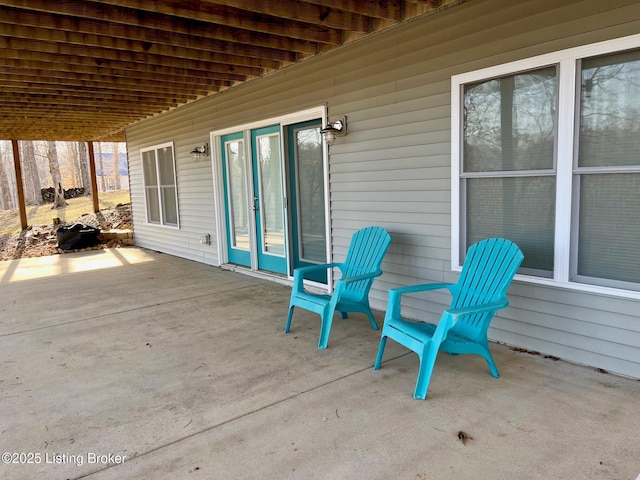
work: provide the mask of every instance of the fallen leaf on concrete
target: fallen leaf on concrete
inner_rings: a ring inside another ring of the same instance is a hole
[[[474,439],[470,435],[463,431],[459,431],[457,435],[460,440],[462,441],[463,445],[466,445],[467,442]]]

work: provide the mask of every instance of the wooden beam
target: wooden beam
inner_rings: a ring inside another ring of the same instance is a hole
[[[22,173],[18,140],[11,140],[12,144],[16,184],[21,225],[21,229],[25,230],[28,225],[27,221],[26,206],[24,192]]]
[[[101,111],[117,110],[117,105],[125,106],[130,110],[132,102],[135,108],[142,110],[160,107],[172,108],[179,104],[188,102],[198,98],[198,94],[183,94],[173,95],[169,98],[155,98],[149,94],[143,94],[133,91],[120,94],[116,92],[106,91],[99,89],[89,89],[66,87],[59,87],[52,85],[42,85],[12,84],[13,82],[3,83],[2,93],[0,91],[0,101],[19,103],[25,103],[42,100],[43,103],[66,105],[94,106],[99,107]]]
[[[123,127],[141,118],[134,116],[127,118],[111,118],[106,121],[101,121],[94,115],[75,115],[71,112],[64,113],[50,113],[25,117],[18,113],[0,118],[0,130],[5,138],[19,138],[23,140],[48,140],[75,141],[82,136],[96,141],[105,139],[118,138],[118,141],[123,141]]]
[[[4,20],[0,24],[0,37],[9,37],[15,39],[22,39],[29,42],[37,41],[58,46],[62,44],[85,52],[89,56],[93,56],[92,51],[93,47],[99,50],[106,49],[124,52],[138,56],[156,55],[189,60],[212,61],[225,64],[260,68],[275,69],[279,67],[279,61],[265,56],[261,57],[231,54],[220,47],[216,50],[208,50],[188,48],[123,39],[98,35],[18,25],[7,24]],[[290,55],[292,61],[297,59],[297,55]],[[59,53],[69,53],[67,50]]]
[[[116,70],[125,71],[129,76],[140,77],[145,74],[156,75],[155,82],[163,82],[161,76],[166,73],[188,77],[196,77],[235,82],[243,82],[249,78],[253,78],[262,74],[260,70],[247,67],[234,67],[222,64],[181,63],[173,66],[169,65],[156,65],[144,63],[135,64],[129,61],[113,60],[101,58],[95,58],[60,54],[53,56],[49,53],[37,52],[22,53],[22,58],[18,58],[20,50],[0,48],[0,62],[9,62],[13,60],[38,65],[49,64],[50,69],[59,71],[78,70],[86,70],[100,74],[106,75],[108,71]]]
[[[40,84],[44,85],[77,86],[88,88],[96,88],[115,92],[130,91],[143,95],[148,93],[154,96],[163,95],[171,95],[175,92],[193,92],[204,95],[218,87],[225,86],[225,81],[198,77],[183,78],[175,76],[163,77],[161,81],[151,75],[138,73],[136,77],[130,76],[85,73],[81,74],[70,71],[61,71],[53,69],[35,68],[6,68],[2,65],[4,59],[0,59],[0,83],[10,84],[10,82],[24,83],[32,85]]]
[[[39,35],[48,36],[50,40],[67,41],[67,35],[71,33],[78,34],[89,34],[102,39],[115,39],[126,40],[144,49],[157,45],[161,45],[213,52],[217,52],[255,58],[268,58],[278,61],[295,62],[298,56],[297,49],[302,54],[314,54],[314,47],[308,44],[302,44],[294,50],[274,48],[252,44],[242,44],[234,42],[232,38],[212,38],[205,36],[209,29],[197,36],[168,30],[144,28],[136,25],[128,25],[76,17],[70,17],[41,12],[23,10],[7,7],[3,11],[0,20],[3,24],[4,35],[8,35],[9,29],[20,36],[29,35],[28,27],[34,27],[43,31]]]
[[[367,1],[359,0],[305,0],[305,3],[310,3],[332,9],[345,11],[354,14],[362,15],[378,19],[391,20],[397,22],[401,20],[404,0]]]
[[[112,24],[120,24],[152,29],[257,46],[310,53],[310,43],[340,44],[342,36],[340,30],[309,24],[278,21],[266,21],[256,16],[251,16],[239,10],[230,9],[223,5],[207,4],[207,2],[178,2],[182,4],[189,4],[190,8],[179,7],[177,0],[154,2],[146,0],[114,0],[97,3],[78,0],[67,0],[63,2],[56,2],[49,0],[0,0],[0,6],[11,6],[38,12],[45,12],[88,20],[102,21]]]
[[[0,84],[7,93],[16,92],[21,94],[60,95],[83,98],[90,98],[96,101],[103,99],[109,99],[134,102],[151,105],[171,105],[175,103],[175,99],[181,98],[186,101],[206,95],[216,90],[217,86],[212,85],[205,89],[197,85],[190,89],[184,89],[157,86],[156,88],[148,87],[143,83],[137,85],[131,84],[127,87],[124,83],[118,89],[111,84],[99,81],[92,83],[86,80],[73,81],[69,79],[60,78],[60,83],[52,83],[51,78],[57,78],[53,76],[46,80],[36,77],[29,77],[18,75],[6,75],[0,72]]]
[[[68,123],[66,127],[73,130],[85,128],[90,130],[95,129],[103,130],[111,127],[115,131],[113,125],[126,125],[135,121],[140,117],[132,116],[128,118],[121,117],[109,118],[105,120],[101,120],[94,115],[75,115],[71,112],[50,112],[37,116],[35,115],[31,116],[8,118],[0,123],[6,127],[7,133],[15,129],[34,128],[38,128],[44,131],[54,131],[62,128],[64,123]],[[73,125],[74,122],[80,123],[82,122],[86,125]],[[45,140],[44,138],[39,140]],[[85,124],[90,123],[90,125]]]
[[[89,135],[97,141],[124,141],[124,132],[116,132],[106,129],[100,131],[84,128],[78,128],[74,130],[67,130],[63,128],[50,132],[46,131],[40,128],[32,132],[23,128],[17,132],[21,134],[25,140],[39,141],[43,140],[60,141],[78,141],[74,139],[78,139],[81,134]]]
[[[34,55],[28,54],[29,58],[20,58],[20,51],[6,52],[0,51],[0,66],[10,73],[16,68],[52,71],[64,75],[72,73],[86,78],[87,74],[100,76],[104,78],[112,78],[116,81],[120,78],[154,84],[162,83],[167,84],[174,83],[215,81],[240,82],[245,80],[247,76],[243,74],[212,71],[205,71],[186,68],[168,67],[149,65],[136,65],[135,70],[130,63],[91,60],[84,57],[62,57],[58,59],[52,59],[50,55]]]
[[[9,102],[23,103],[42,99],[44,104],[50,101],[54,104],[69,105],[85,105],[90,107],[95,106],[100,107],[100,111],[108,111],[116,109],[116,104],[143,109],[162,107],[170,108],[196,99],[200,96],[196,93],[190,94],[168,94],[158,98],[150,94],[133,91],[120,93],[98,89],[93,89],[66,87],[51,85],[42,85],[14,84],[8,82],[3,84],[0,98]],[[16,98],[16,94],[21,96],[24,98]]]
[[[341,43],[341,36],[340,28],[334,28],[330,25],[319,25],[318,9],[307,8],[307,18],[300,17],[297,21],[289,17],[286,22],[272,13],[260,12],[271,17],[250,14],[261,13],[251,9],[242,9],[226,1],[220,2],[208,0],[197,2],[186,2],[179,0],[165,0],[151,3],[147,0],[106,0],[101,2],[115,6],[132,8],[154,14],[160,13],[172,17],[182,17],[188,19],[196,19],[200,22],[216,25],[223,25],[239,30],[244,30],[266,34],[271,37],[275,36],[307,42],[321,43],[337,45]],[[248,4],[252,7],[262,4],[275,5],[281,2],[257,2],[253,0],[249,0]],[[288,0],[290,4],[301,7],[300,2]],[[30,4],[33,0],[22,0]],[[43,3],[48,0],[38,0]],[[172,28],[171,31],[181,31]],[[193,31],[189,34],[198,34]]]
[[[126,140],[122,128],[122,123],[115,126],[121,130],[115,130],[114,124],[107,128],[99,129],[94,128],[80,127],[73,129],[65,125],[61,125],[54,130],[49,131],[40,126],[33,127],[33,130],[27,130],[28,127],[10,132],[6,135],[15,137],[19,135],[22,140],[28,140],[37,141],[41,140],[77,142],[79,138],[85,137],[94,139],[94,141],[115,142],[122,142]],[[5,131],[1,124],[0,131]]]
[[[7,111],[14,112],[17,118],[10,119],[9,122],[17,124],[23,122],[26,124],[37,121],[92,121],[103,126],[116,122],[135,121],[143,112],[136,111],[130,113],[106,112],[102,112],[97,109],[86,110],[77,108],[62,108],[58,105],[40,109],[36,106],[29,108],[29,106],[24,104],[14,104],[7,107]]]
[[[43,60],[48,60],[56,63],[64,61],[65,57],[77,61],[81,59],[87,59],[91,62],[99,64],[105,61],[115,61],[128,64],[130,69],[152,65],[162,66],[172,68],[187,68],[195,70],[236,73],[253,76],[257,76],[263,73],[263,68],[271,68],[251,65],[244,66],[225,63],[224,58],[218,62],[215,54],[203,59],[192,59],[147,53],[118,50],[102,47],[83,46],[65,43],[59,43],[0,36],[0,50],[3,58],[16,58],[10,56],[16,52],[20,52],[20,58]]]
[[[314,5],[307,2],[301,2],[297,0],[280,0],[271,2],[250,0],[225,0],[221,1],[208,1],[221,5],[230,6],[241,10],[271,16],[277,19],[284,19],[301,22],[313,25],[320,25],[341,30],[369,32],[369,19],[364,15],[357,13],[345,11],[339,8],[329,8],[323,5]],[[137,0],[141,3],[145,0]]]
[[[96,172],[94,153],[94,146],[92,141],[87,141],[88,148],[89,164],[89,168],[91,181],[92,197],[93,203],[94,213],[96,213],[100,210],[99,205],[99,199]]]

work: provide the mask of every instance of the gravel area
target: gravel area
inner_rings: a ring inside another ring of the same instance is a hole
[[[103,231],[115,229],[120,230],[132,230],[131,209],[131,204],[120,204],[114,208],[101,210],[97,213],[84,215],[75,221],[59,225],[33,225],[20,232],[0,235],[0,261],[29,257],[38,257],[70,252],[56,248],[58,244],[56,232],[58,228],[79,223],[99,228]],[[111,240],[90,248],[91,250],[118,247],[124,244],[118,240]]]

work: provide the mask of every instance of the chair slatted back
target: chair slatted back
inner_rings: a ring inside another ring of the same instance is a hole
[[[344,277],[351,277],[366,274],[380,270],[382,262],[391,241],[391,237],[385,229],[375,226],[371,226],[358,231],[353,235],[344,265]],[[365,280],[349,283],[343,292],[342,297],[357,301],[363,301],[367,296],[374,279]]]
[[[497,301],[506,300],[506,293],[524,257],[521,251],[516,244],[507,239],[501,238],[490,238],[479,242],[471,246],[467,254],[459,280],[453,290],[452,308],[462,308]],[[485,334],[494,313],[490,312],[465,316],[461,318],[451,330],[468,338],[473,339]]]

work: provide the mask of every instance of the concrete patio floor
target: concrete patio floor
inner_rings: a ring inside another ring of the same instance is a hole
[[[389,341],[382,370],[371,370],[380,337],[358,313],[345,321],[335,319],[328,350],[317,350],[319,317],[297,309],[290,334],[282,334],[291,287],[134,247],[0,262],[0,452],[4,452],[0,475],[4,479],[351,479],[514,479],[636,479],[640,471],[640,381],[604,374],[589,368],[519,352],[500,344],[491,345],[502,378],[493,379],[481,357],[440,355],[426,401],[412,400],[418,357]],[[464,444],[458,436],[461,431],[470,437]]]

